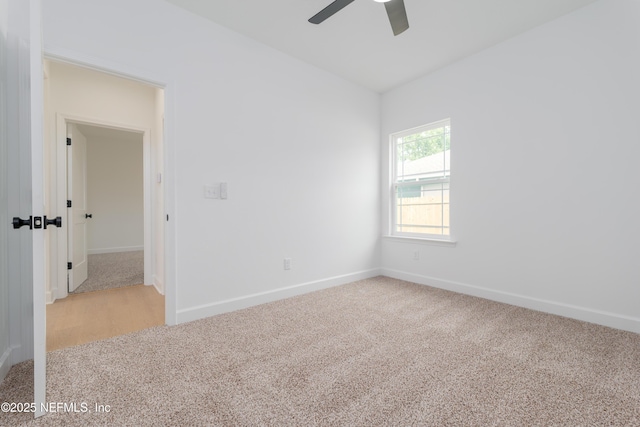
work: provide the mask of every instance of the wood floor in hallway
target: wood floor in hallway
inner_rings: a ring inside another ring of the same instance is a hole
[[[153,286],[135,285],[121,288],[70,295],[66,298],[58,300],[47,306],[47,351],[52,351],[58,349],[104,339],[164,324],[164,303],[165,299]]]

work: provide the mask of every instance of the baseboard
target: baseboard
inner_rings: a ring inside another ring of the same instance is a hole
[[[48,306],[48,304],[52,304],[55,300],[54,301],[53,295],[51,291],[47,291],[45,295],[45,302]]]
[[[106,248],[88,249],[87,253],[91,255],[96,254],[116,253],[120,252],[124,252],[143,251],[145,246],[132,246],[130,247],[118,247]]]
[[[153,285],[157,292],[162,295],[165,295],[164,290],[164,285],[162,281],[155,275],[153,277],[153,283],[150,285]]]
[[[442,289],[521,307],[552,314],[631,332],[640,333],[640,318],[621,315],[614,313],[590,309],[558,302],[534,298],[516,294],[504,292],[462,283],[451,281],[390,269],[382,268],[381,274],[389,277]]]
[[[190,308],[177,311],[177,323],[179,324],[245,308],[279,300],[349,283],[354,281],[361,280],[377,276],[381,274],[380,269],[373,269],[329,278],[317,281],[309,282],[259,293]]]

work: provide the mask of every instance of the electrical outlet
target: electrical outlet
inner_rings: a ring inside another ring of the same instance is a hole
[[[284,258],[284,269],[287,270],[291,270],[292,267],[291,258]]]

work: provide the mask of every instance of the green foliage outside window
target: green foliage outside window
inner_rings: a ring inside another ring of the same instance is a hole
[[[402,138],[401,153],[399,153],[404,161],[412,161],[448,150],[450,149],[450,135],[449,126],[445,126],[407,136]]]

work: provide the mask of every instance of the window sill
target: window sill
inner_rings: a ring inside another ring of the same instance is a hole
[[[448,240],[422,237],[406,236],[384,235],[383,238],[387,240],[409,243],[416,243],[447,247],[456,247],[457,241],[452,239]]]

